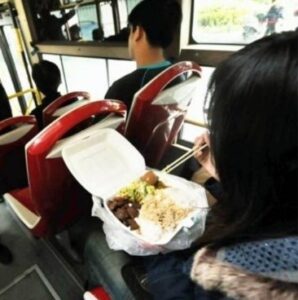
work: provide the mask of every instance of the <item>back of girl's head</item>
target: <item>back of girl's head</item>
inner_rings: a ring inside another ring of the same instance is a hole
[[[221,64],[215,71],[209,85],[210,100],[208,117],[209,121],[212,148],[216,166],[226,197],[214,207],[213,216],[218,219],[223,231],[221,237],[232,238],[238,236],[253,236],[298,233],[298,199],[297,195],[298,129],[298,31],[273,35],[254,42],[232,56]]]
[[[181,8],[179,4],[174,0],[144,0],[134,7],[134,8],[129,15],[128,20],[129,23],[135,31],[136,26],[141,26],[146,33],[148,41],[151,46],[155,46],[165,48],[169,46],[173,40],[174,36],[180,25],[182,17]]]
[[[46,60],[43,60],[38,63],[34,64],[32,68],[32,76],[38,89],[44,94],[46,95],[50,93],[57,92],[58,87],[61,83],[61,76],[60,71],[56,64]]]

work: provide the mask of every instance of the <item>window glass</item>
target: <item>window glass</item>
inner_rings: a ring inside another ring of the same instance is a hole
[[[120,32],[116,35],[115,32],[114,23],[111,23],[111,20],[113,20],[112,10],[111,10],[107,13],[102,13],[102,20],[105,20],[104,23],[107,29],[106,31],[104,28],[105,36],[105,40],[108,41],[116,41],[127,42],[127,41],[129,34],[129,30],[127,26],[128,19],[128,15],[135,5],[139,3],[142,0],[118,0],[118,4],[120,23]],[[104,8],[104,4],[106,3],[102,3],[103,10]],[[107,30],[108,34],[105,34]],[[105,5],[109,5],[111,4],[107,4]]]
[[[115,29],[113,17],[112,7],[110,2],[108,2],[104,1],[106,2],[101,2],[100,4],[101,22],[105,38],[110,36],[115,35]]]
[[[1,26],[4,34],[3,38],[7,40],[8,51],[11,56],[12,61],[11,62],[15,68],[17,78],[20,84],[20,89],[16,92],[19,92],[30,88],[30,86],[25,66],[25,60],[24,62],[20,51],[20,47],[16,32],[12,25]],[[9,74],[1,77],[2,82],[3,80],[3,85],[8,95],[15,93],[15,88],[12,83],[11,78],[12,74],[8,73]],[[12,109],[13,116],[22,115],[22,113],[18,98],[14,98],[9,101]],[[34,101],[31,93],[27,93],[22,97],[25,102],[27,106]],[[5,60],[4,63],[5,67],[3,71],[1,67],[2,74],[8,72]],[[24,52],[24,57],[27,58],[25,54]]]
[[[192,35],[193,39],[198,43],[229,44],[244,44],[273,33],[282,31],[295,29],[298,25],[298,0],[287,0],[226,0],[194,0]]]
[[[2,51],[0,51],[0,80],[5,90],[7,95],[9,96],[15,93],[16,93],[16,91],[14,87],[10,72],[9,71],[4,57]],[[20,105],[18,101],[18,98],[14,98],[10,100],[9,101],[12,111],[13,116],[23,115],[22,114],[22,113]],[[11,35],[7,36],[8,42],[9,43],[10,36]]]
[[[201,127],[194,125],[186,123],[184,123],[179,139],[192,143],[194,142],[195,138],[204,133],[207,129],[203,127]]]
[[[127,5],[127,1],[125,0],[118,0],[118,4],[120,17],[120,27],[123,28],[127,26],[128,9]]]
[[[136,64],[134,61],[118,60],[110,60],[112,59],[108,60],[109,78],[109,82],[111,86],[114,81],[115,81],[133,71],[136,69]]]
[[[17,39],[16,33],[13,27],[11,26],[4,26],[3,28],[10,50],[11,56],[12,54],[13,61],[16,67],[17,74],[21,84],[23,90],[30,88],[30,86],[23,59],[20,52],[19,43]]]
[[[206,119],[204,111],[204,107],[205,97],[206,96],[208,83],[213,72],[215,68],[211,67],[202,67],[202,70],[201,77],[198,84],[195,97],[194,97],[190,106],[186,117],[192,120],[196,121],[200,123],[205,124],[205,119]]]
[[[116,3],[111,0],[90,0],[86,1],[58,0],[46,0],[42,1],[30,0],[26,0],[29,4],[32,16],[33,24],[35,25],[38,41],[76,41],[80,42],[87,41],[95,41],[100,42],[105,41],[117,41],[126,42],[128,34],[127,25],[128,14],[140,0],[120,0]]]
[[[49,0],[45,1],[27,0],[29,3],[38,37],[38,40],[43,41],[93,41],[91,40],[102,41],[106,37],[115,34],[114,22],[112,10],[111,1],[65,1]]]
[[[128,16],[131,11],[141,0],[118,0],[118,5],[119,9],[120,19],[121,29],[127,27],[128,20]]]
[[[3,54],[1,50],[0,53],[0,80],[6,91],[6,92],[8,95],[13,94],[16,92],[14,86],[5,60]]]
[[[92,4],[94,5],[88,5],[80,6],[77,11],[78,13],[79,35],[76,37],[82,40],[88,41],[92,41],[93,39],[93,33],[96,29],[98,31],[99,27],[101,28],[103,27],[99,26],[98,21],[97,13],[96,9],[96,5]],[[74,28],[74,29],[72,29],[72,34],[76,34],[75,29],[76,27],[72,27],[69,29]]]
[[[140,0],[126,0],[127,3],[128,15],[134,7],[139,3],[142,1]]]
[[[108,88],[107,73],[106,67],[106,63],[105,59],[86,58],[78,57],[66,56],[62,56],[62,61],[64,69],[67,87],[69,92],[76,91],[88,91],[91,95],[92,99],[98,100],[103,98]]]

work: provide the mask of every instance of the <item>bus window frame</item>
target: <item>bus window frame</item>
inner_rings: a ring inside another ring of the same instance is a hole
[[[63,42],[58,43],[56,42],[51,43],[47,42],[48,43],[37,43],[36,46],[41,54],[52,54],[65,55],[94,58],[121,59],[130,60],[127,43],[119,42],[101,42],[100,44],[96,44],[96,42],[84,42],[84,45],[78,43],[72,42],[63,43]]]

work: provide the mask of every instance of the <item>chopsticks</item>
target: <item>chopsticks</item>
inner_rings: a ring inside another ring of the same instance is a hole
[[[200,151],[204,149],[209,146],[206,144],[204,144],[204,145],[200,147],[196,146],[191,149],[181,156],[179,158],[168,165],[163,169],[161,170],[164,172],[169,173],[186,161],[193,156],[196,151]]]

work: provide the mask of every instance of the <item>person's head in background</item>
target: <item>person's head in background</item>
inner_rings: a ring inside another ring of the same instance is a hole
[[[128,21],[130,29],[130,33],[128,42],[129,46],[129,53],[131,57],[136,60],[138,66],[154,64],[164,60],[164,51],[172,42],[177,31],[178,31],[182,18],[181,6],[174,0],[144,0],[137,4],[128,16]]]
[[[209,106],[208,117],[211,147],[215,165],[222,185],[225,196],[211,210],[211,216],[215,225],[206,230],[205,241],[225,244],[240,239],[250,239],[298,234],[298,189],[297,185],[298,143],[298,31],[293,31],[273,35],[254,42],[233,55],[217,67],[211,79],[209,86],[209,97],[205,101]]]
[[[73,25],[69,28],[70,38],[73,41],[78,41],[82,39],[81,34],[80,36],[81,30],[80,25],[79,27],[76,23],[75,25]]]
[[[57,93],[58,88],[61,83],[61,76],[60,71],[56,64],[46,60],[43,60],[38,63],[34,64],[32,68],[32,76],[38,89],[39,90],[46,96],[55,93]]]
[[[95,41],[103,41],[104,37],[104,32],[102,26],[99,26],[99,27],[93,30],[92,33],[92,39]]]

